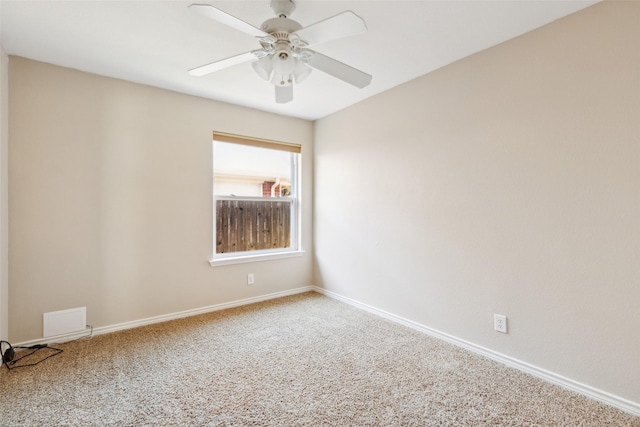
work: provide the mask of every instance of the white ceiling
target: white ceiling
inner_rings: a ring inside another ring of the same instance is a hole
[[[298,0],[296,9],[291,18],[306,26],[349,9],[365,20],[369,31],[363,34],[315,46],[315,50],[373,75],[373,82],[365,89],[358,89],[316,70],[302,84],[294,86],[294,101],[285,105],[275,103],[273,86],[258,77],[248,62],[202,77],[191,77],[186,70],[217,60],[259,48],[259,43],[250,36],[203,17],[187,7],[192,3],[208,3],[257,27],[264,21],[274,16],[268,0],[252,1],[239,0],[227,1],[97,1],[91,0],[57,1],[1,0],[2,45],[7,53],[53,64],[295,117],[312,120],[320,118],[467,56],[532,30],[597,2],[593,0],[480,0],[462,1],[454,0],[368,1]]]

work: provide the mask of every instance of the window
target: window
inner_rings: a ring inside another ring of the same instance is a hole
[[[213,136],[213,188],[214,210],[214,254],[210,264],[223,264],[294,255],[299,253],[299,160],[301,147],[297,145],[215,132]]]

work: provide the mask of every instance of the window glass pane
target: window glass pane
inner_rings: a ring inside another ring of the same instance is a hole
[[[267,197],[285,197],[291,195],[291,182],[292,158],[294,154],[284,151],[274,150],[237,144],[214,141],[214,195],[219,196]]]
[[[278,250],[296,250],[299,246],[297,231],[298,212],[297,189],[298,163],[299,153],[291,151],[239,143],[214,140],[213,145],[214,208],[215,254],[227,259],[232,255],[246,256],[247,252],[261,253]]]

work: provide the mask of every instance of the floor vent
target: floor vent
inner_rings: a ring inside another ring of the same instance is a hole
[[[86,326],[86,307],[80,307],[71,309],[45,313],[43,315],[43,337],[48,337],[66,334],[85,330]]]

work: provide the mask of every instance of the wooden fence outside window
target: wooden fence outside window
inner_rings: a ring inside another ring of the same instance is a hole
[[[216,253],[240,252],[265,249],[284,248],[290,247],[291,199],[241,200],[216,200]]]

